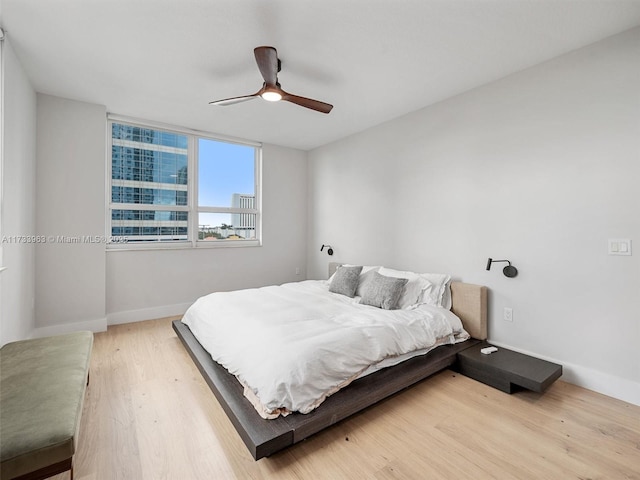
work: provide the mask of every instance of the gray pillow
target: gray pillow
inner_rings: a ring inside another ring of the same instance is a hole
[[[353,298],[355,294],[358,285],[360,274],[362,270],[363,266],[340,266],[337,270],[330,283],[329,290],[331,292],[341,294]]]
[[[361,273],[358,285],[356,290],[355,295],[361,297],[363,292],[365,291],[368,285],[373,279],[373,273],[377,271],[376,269],[371,269],[363,273]],[[364,271],[364,266],[363,269]]]
[[[396,309],[404,287],[409,280],[405,278],[400,278],[390,277],[382,275],[377,272],[373,272],[373,277],[364,290],[360,302],[362,304],[390,310]]]

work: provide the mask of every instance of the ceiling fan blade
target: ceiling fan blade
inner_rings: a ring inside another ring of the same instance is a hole
[[[270,86],[275,86],[277,83],[277,76],[279,69],[279,62],[276,49],[274,47],[266,46],[263,46],[254,48],[254,53],[258,67],[263,77],[266,84]]]
[[[258,97],[260,92],[254,94],[245,96],[235,97],[208,102],[211,105],[226,106],[244,102]]]
[[[264,79],[264,83],[261,89],[254,94],[238,97],[234,97],[210,102],[210,104],[223,106],[235,104],[251,100],[259,96],[268,101],[274,101],[283,100],[310,109],[327,114],[332,110],[333,106],[327,103],[304,97],[290,94],[282,90],[277,77],[281,67],[281,63],[278,58],[276,48],[269,46],[261,46],[254,49],[255,58],[259,69]]]
[[[282,91],[282,100],[288,101],[295,104],[323,113],[327,114],[333,109],[333,105],[327,103],[312,99],[295,95]]]

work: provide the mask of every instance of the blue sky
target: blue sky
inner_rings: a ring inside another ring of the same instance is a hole
[[[198,206],[230,207],[232,194],[236,193],[247,194],[255,194],[254,165],[255,148],[253,147],[200,138],[198,142],[198,161],[199,165],[198,188]],[[231,224],[231,214],[199,213],[198,225],[220,226],[222,223]]]
[[[198,146],[199,175],[198,180],[198,206],[209,206],[230,207],[232,193],[254,194],[254,147],[221,142],[207,139],[200,138]]]

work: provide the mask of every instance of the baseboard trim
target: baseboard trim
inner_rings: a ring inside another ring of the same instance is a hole
[[[107,325],[113,325],[131,323],[148,320],[175,316],[184,314],[192,303],[191,301],[190,303],[186,303],[147,308],[127,311],[116,312],[107,314]]]
[[[565,362],[552,358],[547,357],[502,343],[490,341],[492,345],[505,348],[563,365],[563,373],[561,380],[632,404],[640,406],[640,383],[630,380],[618,377],[579,365]]]
[[[86,330],[96,333],[106,331],[108,325],[113,325],[137,322],[180,315],[184,314],[192,303],[188,303],[178,304],[134,310],[110,313],[106,317],[92,320],[34,328],[31,333],[30,338],[38,338]]]
[[[96,319],[65,324],[61,324],[34,328],[29,338],[38,338],[63,334],[81,331],[103,332],[107,330],[107,317]]]

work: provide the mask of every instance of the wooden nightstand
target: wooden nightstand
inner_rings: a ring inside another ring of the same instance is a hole
[[[482,354],[480,350],[490,345],[483,341],[458,353],[455,368],[459,373],[511,394],[519,388],[524,388],[538,392],[542,392],[562,375],[562,366],[557,364],[499,347],[497,351],[490,354]]]

